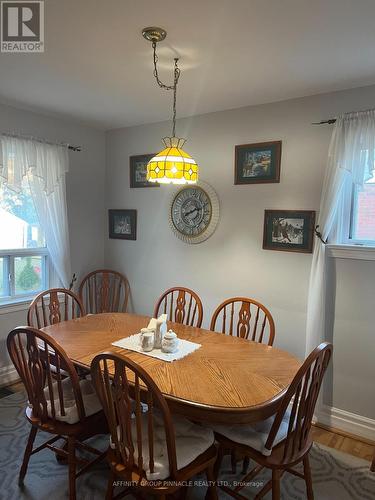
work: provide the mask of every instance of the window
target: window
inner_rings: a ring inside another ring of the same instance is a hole
[[[39,224],[34,205],[27,183],[23,182],[20,192],[13,191],[3,184],[0,189],[0,303],[18,302],[34,296],[40,291],[48,287],[48,255],[43,232]]]
[[[366,245],[375,245],[375,176],[373,176],[364,183],[363,187],[358,186],[354,186],[353,191],[353,196],[351,216],[350,235],[349,239],[351,243]]]
[[[362,187],[356,186],[353,191],[353,202],[351,226],[350,237],[353,243],[361,243],[367,245],[375,245],[375,176],[366,181]]]

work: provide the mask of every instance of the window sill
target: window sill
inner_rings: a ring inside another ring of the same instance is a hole
[[[335,258],[358,260],[375,261],[375,247],[364,246],[356,245],[327,245],[328,253],[329,256]]]
[[[23,296],[18,299],[14,299],[7,302],[0,302],[0,315],[3,314],[13,313],[14,312],[28,310],[29,307],[32,301],[36,296],[40,292],[36,292],[31,296]],[[60,304],[65,304],[65,298],[63,293],[58,293],[58,297]],[[49,304],[49,298],[45,298],[44,302],[47,307]]]
[[[28,309],[30,304],[34,297],[26,297],[28,298],[23,297],[22,299],[14,300],[8,302],[4,302],[0,303],[0,315],[4,314],[15,313],[13,312],[23,311]]]

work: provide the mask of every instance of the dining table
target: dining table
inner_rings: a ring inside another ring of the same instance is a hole
[[[117,353],[126,357],[139,364],[153,379],[164,396],[172,413],[176,413],[200,422],[240,424],[253,423],[267,418],[275,413],[282,398],[302,363],[295,356],[283,350],[241,338],[168,321],[167,327],[175,332],[179,338],[200,344],[200,348],[183,358],[172,362],[162,360],[137,352],[113,346],[113,342],[137,333],[149,323],[151,317],[135,314],[109,312],[111,313],[93,314],[47,326],[41,329],[57,341],[75,365],[84,370],[89,370],[91,362],[96,355],[103,352]]]

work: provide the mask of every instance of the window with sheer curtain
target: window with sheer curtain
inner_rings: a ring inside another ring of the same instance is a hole
[[[339,179],[339,183],[330,185],[335,190],[332,194],[332,200],[336,200],[334,216],[331,232],[327,237],[328,243],[364,246],[375,246],[375,111],[348,114],[338,122],[334,129],[330,148],[329,167],[333,164],[336,168],[336,180]]]
[[[64,146],[46,144],[36,141],[4,136],[0,136],[0,303],[12,303],[26,300],[52,285],[61,284],[68,287],[70,275],[69,237],[68,232],[65,185],[65,175],[68,170],[68,155]]]
[[[44,232],[39,221],[31,195],[30,190],[26,182],[23,181],[20,192],[11,191],[4,183],[0,188],[0,301],[5,302],[24,298],[35,294],[49,285],[49,257],[45,242]]]
[[[342,115],[337,118],[332,134],[328,155],[327,165],[323,184],[318,221],[321,238],[315,241],[310,277],[307,314],[306,339],[306,353],[310,352],[314,347],[327,338],[327,327],[332,311],[327,311],[327,287],[330,283],[331,278],[328,273],[326,243],[335,244],[360,244],[370,246],[375,245],[375,229],[374,225],[375,207],[374,193],[375,163],[375,110],[355,112]]]

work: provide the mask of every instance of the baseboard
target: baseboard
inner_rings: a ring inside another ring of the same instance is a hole
[[[4,367],[0,367],[0,387],[3,387],[11,384],[19,380],[19,376],[14,366],[13,365],[9,365]]]
[[[323,405],[319,410],[315,416],[316,423],[329,428],[340,430],[350,435],[364,438],[373,442],[375,441],[375,420],[336,408]]]

